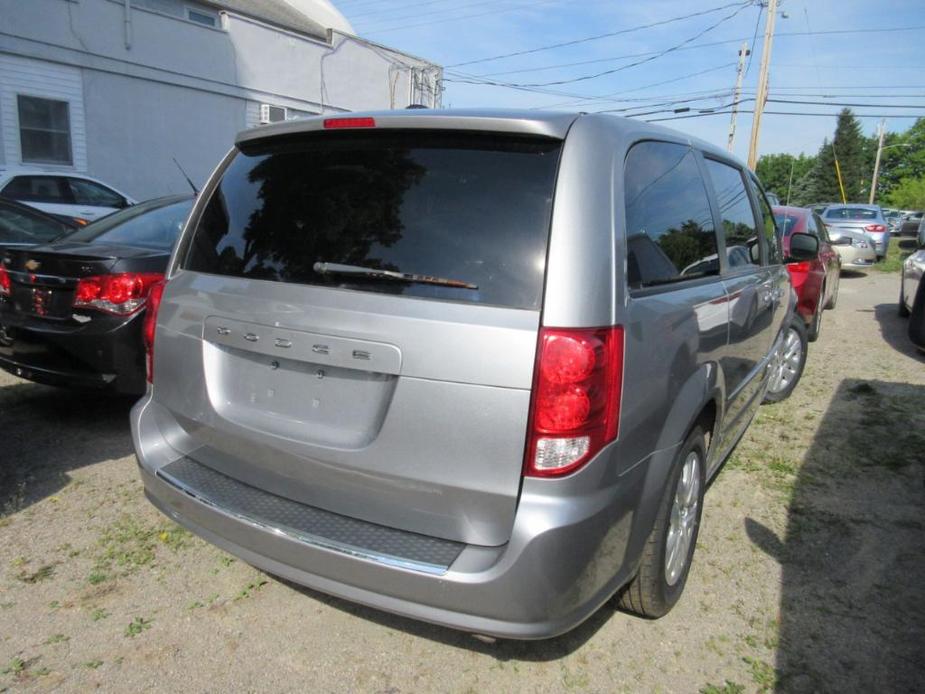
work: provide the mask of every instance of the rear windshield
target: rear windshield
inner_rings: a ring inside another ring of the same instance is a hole
[[[560,141],[471,133],[404,132],[392,131],[313,134],[278,144],[247,147],[234,158],[206,206],[182,264],[185,269],[213,274],[532,309],[540,307],[546,252]],[[316,263],[330,263],[456,280],[478,287],[474,289],[316,271]]]
[[[67,240],[91,243],[112,243],[165,251],[171,250],[192,207],[193,198],[176,201],[157,200],[139,204],[106,216],[71,234]]]
[[[877,219],[881,218],[878,210],[863,208],[837,208],[827,210],[824,216],[828,219],[868,220]]]
[[[798,216],[787,214],[775,214],[774,217],[778,228],[783,236],[789,236],[800,222],[800,218]]]
[[[0,243],[19,244],[37,244],[50,241],[72,230],[70,227],[49,217],[41,216],[19,208],[0,203]]]

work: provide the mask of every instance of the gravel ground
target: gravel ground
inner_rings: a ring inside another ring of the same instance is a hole
[[[764,408],[709,492],[695,563],[682,602],[663,620],[644,621],[606,607],[570,635],[544,642],[484,644],[467,635],[374,611],[283,583],[202,542],[166,520],[145,501],[135,468],[127,425],[128,402],[42,387],[0,374],[0,690],[306,691],[655,691],[678,692],[921,690],[925,685],[925,529],[923,473],[925,447],[925,359],[905,340],[905,323],[896,316],[897,274],[843,277],[838,308],[825,314],[821,339],[812,345],[804,379],[789,402]]]

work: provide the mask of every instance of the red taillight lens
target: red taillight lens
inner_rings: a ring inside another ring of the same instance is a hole
[[[541,328],[539,335],[524,471],[525,475],[543,477],[559,476],[572,472],[588,461],[604,446],[617,437],[622,384],[624,336],[622,326],[596,329],[569,329]]]
[[[78,283],[73,304],[75,308],[90,308],[117,315],[132,315],[144,306],[152,285],[163,279],[163,273],[117,273],[109,275],[103,275],[81,278]]]
[[[788,270],[792,273],[808,273],[811,269],[811,261],[801,261],[799,262],[791,263],[787,265]]]
[[[8,296],[11,291],[11,279],[5,267],[0,263],[0,296]]]
[[[882,232],[886,231],[886,226],[881,224],[869,224],[864,227],[865,231],[870,232]]]
[[[324,129],[337,129],[360,128],[372,128],[376,127],[375,119],[371,117],[344,117],[342,118],[333,118],[325,119],[323,123]]]
[[[153,356],[155,332],[158,312],[166,282],[161,280],[150,287],[147,299],[147,307],[143,322],[142,331],[142,336],[146,354],[146,375],[148,383],[153,383]]]

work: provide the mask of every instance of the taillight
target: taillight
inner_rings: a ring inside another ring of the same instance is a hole
[[[142,334],[143,342],[146,354],[146,375],[148,383],[153,383],[153,356],[155,332],[158,312],[166,282],[162,280],[151,286],[148,294],[147,303],[147,307],[142,326]]]
[[[800,273],[808,273],[811,269],[812,265],[810,261],[801,261],[788,264],[787,267],[791,272]]]
[[[617,437],[623,374],[624,333],[622,327],[586,329],[541,328],[539,335],[524,470],[524,475],[542,477],[560,476],[576,470]]]
[[[90,308],[117,315],[127,316],[136,312],[144,306],[150,290],[153,285],[163,279],[163,273],[117,273],[115,274],[94,276],[81,278],[78,283],[73,304],[74,308]]]
[[[373,117],[341,117],[339,118],[329,118],[324,120],[323,125],[324,129],[370,128],[376,127],[376,123]]]
[[[5,267],[0,263],[0,296],[9,296],[11,289],[11,279]]]
[[[870,232],[882,232],[886,231],[886,226],[881,224],[869,224],[864,227],[865,231]]]

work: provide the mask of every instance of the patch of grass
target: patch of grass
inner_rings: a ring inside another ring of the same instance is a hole
[[[100,571],[94,570],[89,574],[87,578],[88,582],[92,585],[97,585],[101,583],[106,581],[109,577],[107,574]]]
[[[902,264],[907,257],[913,253],[912,249],[906,250],[901,247],[901,240],[894,236],[890,240],[886,255],[883,260],[876,263],[870,268],[873,270],[886,273],[897,273],[901,271]]]
[[[745,691],[745,686],[728,680],[725,680],[723,685],[707,684],[699,690],[700,694],[743,694]]]
[[[89,669],[93,669],[94,670],[100,667],[103,663],[103,661],[99,659],[95,659],[93,660],[87,661],[83,663],[83,666]]]
[[[54,572],[54,565],[52,564],[42,566],[34,572],[23,571],[18,574],[17,578],[22,582],[29,584],[34,584],[51,578]]]
[[[97,608],[92,611],[91,616],[92,621],[99,621],[106,618],[110,616],[109,612],[103,608]]]
[[[119,567],[125,575],[131,573],[154,562],[159,547],[164,546],[176,551],[186,546],[191,536],[189,532],[174,523],[164,523],[156,525],[145,525],[132,515],[126,514],[102,531],[98,542],[100,549],[92,576],[96,576],[99,583],[106,579],[114,567]]]
[[[748,664],[753,681],[759,687],[759,691],[767,691],[773,688],[776,683],[776,676],[774,668],[764,661],[746,656],[742,659]]]
[[[44,645],[48,645],[61,643],[69,641],[70,637],[63,634],[54,634],[44,641]]]
[[[269,582],[265,579],[257,579],[252,581],[235,596],[234,600],[239,600],[247,598],[254,592],[258,590]]]
[[[133,621],[125,628],[124,636],[132,638],[151,628],[152,621],[141,617],[135,617]]]
[[[15,657],[2,669],[0,669],[0,674],[12,674],[17,675],[23,673],[25,670],[27,665],[23,658]]]

